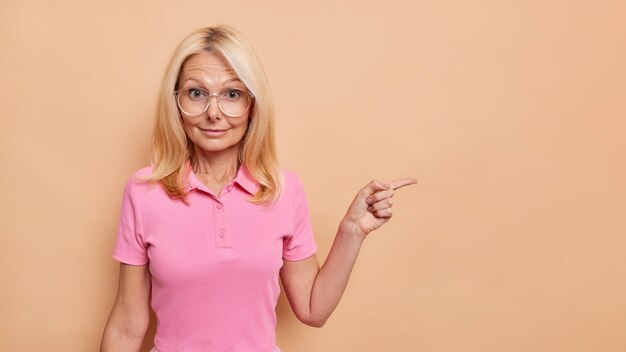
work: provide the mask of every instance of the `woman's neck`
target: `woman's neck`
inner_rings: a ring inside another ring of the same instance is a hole
[[[238,158],[238,153],[234,153],[226,151],[220,152],[207,152],[200,150],[199,153],[197,149],[192,164],[192,168],[195,175],[206,175],[215,180],[226,180],[224,179],[232,180],[236,175],[240,164]]]

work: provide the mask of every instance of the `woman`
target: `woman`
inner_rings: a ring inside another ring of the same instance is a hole
[[[121,264],[118,294],[104,331],[101,351],[138,351],[149,323],[149,304],[154,310],[158,319],[153,351],[167,352],[190,351],[279,351],[275,337],[275,307],[280,292],[279,275],[291,306],[299,321],[314,327],[322,327],[339,302],[362,243],[368,234],[391,219],[391,199],[394,189],[417,182],[409,178],[385,183],[373,181],[359,191],[340,224],[332,248],[324,265],[320,268],[305,194],[299,176],[278,166],[274,142],[273,110],[268,83],[254,50],[240,33],[227,25],[199,29],[186,37],[174,53],[163,82],[154,136],[151,165],[136,172],[126,183],[114,256]]]

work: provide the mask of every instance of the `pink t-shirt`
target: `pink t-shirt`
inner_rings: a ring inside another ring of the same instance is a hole
[[[272,205],[255,205],[245,200],[259,190],[259,184],[242,163],[234,180],[217,196],[196,178],[192,171],[189,178],[189,206],[168,196],[160,185],[148,190],[148,185],[130,177],[124,189],[118,233],[112,257],[121,262],[134,265],[149,265],[152,283],[152,306],[157,318],[157,327],[154,344],[161,352],[193,352],[197,351],[232,352],[270,352],[275,350],[276,303],[280,293],[279,272],[284,259],[294,261],[308,258],[318,250],[313,236],[307,202],[302,183],[296,174],[283,168],[284,190],[278,202]],[[148,165],[132,175],[145,176],[150,174],[152,167]]]

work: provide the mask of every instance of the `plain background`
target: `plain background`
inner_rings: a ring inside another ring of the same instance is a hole
[[[278,303],[277,344],[286,352],[341,351],[626,351],[626,122],[626,5],[621,1],[443,1],[421,2],[374,1],[254,2],[226,1],[20,1],[0,2],[0,92],[1,230],[0,351],[96,351],[116,293],[119,265],[112,256],[124,182],[133,171],[147,165],[158,89],[167,61],[181,38],[198,27],[223,23],[237,27],[252,42],[269,76],[276,103],[279,158],[283,166],[300,174],[308,196],[321,264],[327,256],[339,222],[357,191],[373,179],[417,178],[419,183],[399,190],[394,198],[394,218],[366,240],[341,303],[322,330],[298,323],[283,294]],[[155,326],[152,322],[143,351],[151,345]]]

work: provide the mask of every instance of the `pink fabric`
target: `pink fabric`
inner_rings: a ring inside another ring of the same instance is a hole
[[[154,345],[149,352],[160,352]],[[274,352],[282,352],[278,346],[275,346],[275,347],[273,351]]]
[[[155,347],[161,352],[202,351],[271,352],[275,350],[276,303],[280,293],[279,272],[284,259],[294,261],[308,258],[317,251],[310,220],[307,202],[302,184],[296,174],[283,168],[284,190],[278,202],[273,205],[255,205],[245,200],[258,190],[259,186],[245,166],[241,165],[234,180],[217,196],[198,180],[190,169],[188,184],[190,206],[185,205],[182,201],[169,198],[160,185],[151,188],[131,177],[127,182],[124,190],[118,232],[112,258],[121,262],[134,265],[149,265],[152,283],[152,306],[157,318],[157,329],[154,341]],[[134,176],[147,176],[151,170],[150,166],[137,171]]]
[[[149,352],[160,352],[154,345]],[[282,352],[282,350],[277,346],[276,345],[273,351],[274,352]]]

